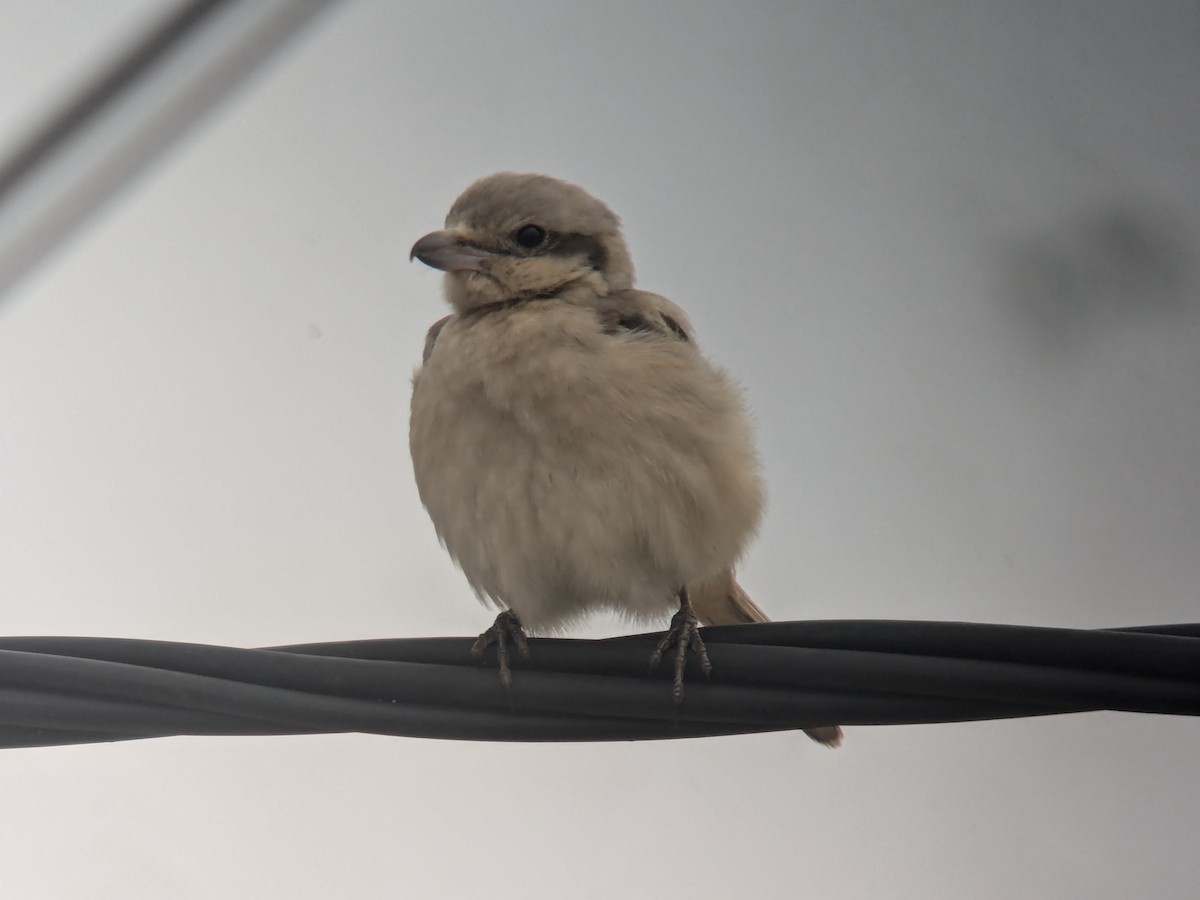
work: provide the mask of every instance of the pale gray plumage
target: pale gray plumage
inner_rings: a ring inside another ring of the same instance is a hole
[[[511,611],[531,631],[557,630],[599,608],[613,609],[637,621],[660,620],[686,597],[704,624],[766,621],[766,617],[738,586],[731,571],[759,524],[764,497],[752,435],[739,392],[725,374],[702,357],[684,312],[661,296],[633,289],[633,267],[615,214],[581,188],[543,175],[500,173],[477,181],[454,202],[443,229],[417,241],[412,255],[445,272],[445,294],[455,312],[429,329],[422,366],[414,376],[410,444],[418,489],[439,536],[479,596]],[[808,732],[822,743],[837,745],[841,732],[833,726]]]

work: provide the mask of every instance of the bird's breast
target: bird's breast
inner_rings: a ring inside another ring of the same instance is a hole
[[[689,345],[653,336],[616,337],[602,333],[587,312],[567,309],[543,315],[511,313],[448,323],[414,384],[410,439],[418,488],[440,536],[477,590],[517,609],[533,594],[591,596],[604,605],[621,607],[621,594],[662,595],[657,602],[668,606],[675,588],[732,564],[755,529],[763,494],[749,432],[737,391]]]

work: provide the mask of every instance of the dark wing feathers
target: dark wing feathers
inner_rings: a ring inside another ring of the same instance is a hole
[[[689,335],[676,319],[628,296],[615,295],[604,299],[597,304],[596,312],[604,333],[612,335],[623,333],[652,333],[674,338],[686,342],[690,340]]]
[[[660,335],[687,343],[690,337],[683,325],[674,317],[633,296],[617,294],[600,299],[595,306],[595,312],[603,333],[610,335],[643,333]],[[450,315],[439,320],[430,327],[426,336],[422,360],[424,364],[429,361],[440,332],[454,316]],[[509,301],[470,311],[476,316],[515,305]]]

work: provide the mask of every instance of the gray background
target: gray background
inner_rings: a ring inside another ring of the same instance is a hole
[[[323,640],[477,633],[490,619],[439,547],[415,493],[406,450],[408,380],[428,324],[443,313],[438,275],[405,259],[412,240],[439,225],[452,200],[473,178],[500,169],[544,171],[582,184],[622,214],[642,284],[687,308],[706,351],[740,379],[755,413],[771,496],[769,516],[741,571],[749,592],[776,618],[920,618],[1088,627],[1198,620],[1200,565],[1200,90],[1200,11],[1193,2],[866,2],[405,4],[360,0],[335,8],[21,285],[0,310],[0,592],[5,633],[124,636],[249,646]],[[234,897],[238,896],[759,897],[1192,897],[1200,880],[1197,721],[1096,713],[1034,721],[849,730],[845,749],[830,753],[793,734],[600,747],[456,744],[355,735],[264,739],[168,739],[135,744],[13,751],[0,755],[0,871],[9,896]],[[170,2],[15,0],[0,15],[0,149]],[[629,629],[602,618],[578,634],[600,636]]]

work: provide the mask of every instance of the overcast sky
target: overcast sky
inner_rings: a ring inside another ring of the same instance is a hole
[[[1200,620],[1200,13],[1194,2],[768,2],[402,3],[350,0],[323,17],[17,288],[0,307],[0,583],[5,633],[117,636],[251,646],[313,641],[479,633],[491,620],[440,547],[416,495],[406,446],[409,379],[429,323],[444,314],[438,274],[406,260],[412,240],[437,227],[460,189],[492,170],[544,171],[582,184],[622,215],[642,285],[685,306],[706,352],[738,377],[754,411],[771,497],[768,517],[740,573],[749,592],[775,618],[903,618],[1096,627]],[[455,897],[1192,898],[1200,879],[1200,722],[1180,718],[1094,714],[1027,721],[848,730],[845,748],[831,753],[794,734],[603,746],[466,744],[354,735],[289,738],[186,738],[0,753],[0,867],[7,895],[25,897]],[[0,151],[137,29],[174,4],[144,0],[15,0],[0,11]],[[576,634],[599,637],[628,629],[602,618]]]

